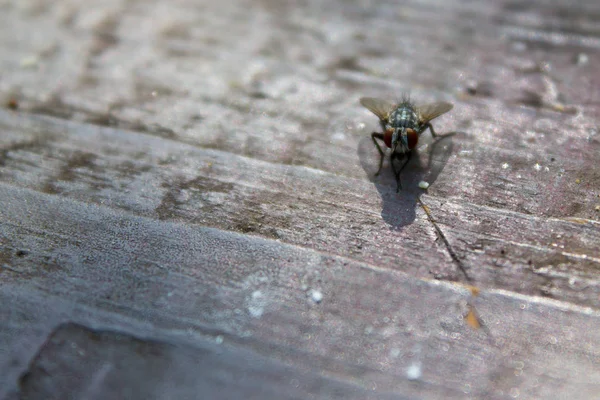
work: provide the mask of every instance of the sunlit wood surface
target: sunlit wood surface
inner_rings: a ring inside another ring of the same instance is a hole
[[[0,1],[0,337],[0,399],[206,398],[243,399],[464,399],[593,399],[600,391],[600,4],[595,0],[570,3],[549,0],[480,2],[472,1],[230,1]],[[379,157],[369,135],[380,128],[376,117],[358,103],[362,95],[396,100],[409,93],[415,103],[451,101],[455,109],[433,121],[437,133],[457,132],[436,142],[425,132],[416,155],[402,175],[403,191],[398,194],[387,162],[381,177],[374,177]],[[417,186],[421,180],[431,184],[426,191]]]

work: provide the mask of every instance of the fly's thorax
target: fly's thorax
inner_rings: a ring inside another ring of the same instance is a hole
[[[419,132],[419,120],[417,115],[415,111],[411,105],[407,103],[403,103],[389,114],[388,122],[391,128],[409,128]]]

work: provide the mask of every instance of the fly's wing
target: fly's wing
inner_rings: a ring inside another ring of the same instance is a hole
[[[415,108],[416,111],[421,123],[426,123],[443,114],[451,110],[454,106],[450,103],[444,102],[436,102],[422,105]]]
[[[368,97],[364,97],[360,99],[360,103],[366,108],[375,114],[380,119],[385,121],[388,119],[390,112],[397,106],[387,101],[375,98]]]

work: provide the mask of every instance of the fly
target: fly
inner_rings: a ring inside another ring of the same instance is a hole
[[[370,135],[380,154],[379,169],[374,176],[378,176],[382,168],[385,154],[377,140],[383,141],[386,146],[392,150],[390,161],[397,183],[397,193],[402,187],[400,180],[400,173],[410,160],[412,151],[417,145],[419,137],[425,130],[429,129],[433,137],[438,137],[429,121],[453,109],[453,104],[445,102],[439,102],[416,106],[407,99],[398,104],[393,104],[384,100],[368,97],[360,98],[360,103],[379,118],[383,133],[374,132]],[[394,163],[396,157],[406,156],[406,160],[398,171]]]

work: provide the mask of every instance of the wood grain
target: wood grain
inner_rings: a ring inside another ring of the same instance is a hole
[[[600,305],[600,192],[598,119],[600,115],[600,39],[598,2],[583,0],[569,6],[554,0],[478,2],[409,1],[249,1],[67,1],[51,3],[36,1],[0,4],[0,100],[5,106],[0,115],[0,398],[49,398],[49,393],[107,398],[130,390],[131,398],[192,397],[201,389],[220,398],[239,398],[241,393],[266,398],[593,398],[600,390],[598,321]],[[437,133],[456,132],[439,142],[423,135],[417,155],[402,176],[404,190],[398,195],[387,163],[382,177],[373,177],[379,160],[368,135],[378,127],[377,118],[357,103],[363,95],[395,100],[408,91],[416,104],[439,100],[453,102],[455,109],[433,122]],[[65,374],[79,374],[70,386],[60,379]],[[426,192],[417,187],[422,179],[432,184]],[[85,348],[85,354],[76,354],[68,343]],[[137,370],[127,369],[122,362],[144,365]]]

